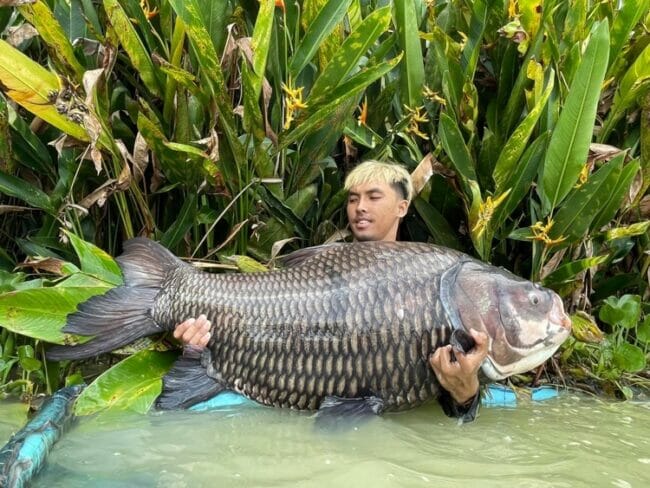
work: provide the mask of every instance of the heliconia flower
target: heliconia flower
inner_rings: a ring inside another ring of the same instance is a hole
[[[290,79],[287,86],[283,82],[281,86],[285,94],[285,118],[284,129],[288,129],[295,118],[295,113],[299,110],[307,108],[307,104],[303,102],[302,95],[304,87],[294,88]]]
[[[506,198],[509,194],[511,190],[509,189],[494,199],[490,196],[487,197],[485,201],[480,203],[476,224],[472,227],[471,231],[476,234],[476,237],[480,237],[487,227],[493,216],[495,210]]]
[[[358,125],[362,126],[360,125],[366,126],[366,123],[368,110],[367,97],[362,104],[360,108],[360,114],[357,120],[358,120]]]
[[[412,134],[424,139],[428,139],[428,136],[419,129],[419,124],[429,122],[429,120],[426,115],[426,113],[423,113],[425,107],[421,106],[413,108],[404,105],[408,117],[410,117],[409,124],[406,130],[407,133]]]
[[[536,240],[541,241],[548,247],[559,243],[567,239],[563,235],[556,239],[550,239],[549,233],[553,226],[555,221],[548,216],[546,225],[539,221],[530,227],[530,228],[533,233],[532,240]]]
[[[154,7],[152,11],[150,7],[148,0],[140,0],[140,5],[147,19],[150,20],[154,17],[159,14],[158,8]]]

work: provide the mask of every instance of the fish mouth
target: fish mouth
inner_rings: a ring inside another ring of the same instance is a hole
[[[505,364],[500,364],[489,353],[481,366],[484,374],[493,380],[500,380],[515,374],[525,373],[541,365],[553,355],[570,335],[572,324],[570,317],[566,314],[561,300],[558,295],[553,294],[553,305],[548,315],[545,327],[546,332],[545,336],[531,343],[518,345],[508,344],[509,352],[508,356],[510,360]]]

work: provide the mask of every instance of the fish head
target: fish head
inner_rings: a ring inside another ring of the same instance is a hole
[[[548,359],[570,335],[571,321],[565,312],[561,298],[551,290],[516,276],[506,270],[472,260],[460,263],[442,286],[443,303],[454,327],[468,331],[472,329],[486,333],[489,339],[488,354],[482,365],[483,372],[492,380],[497,380],[533,369]]]

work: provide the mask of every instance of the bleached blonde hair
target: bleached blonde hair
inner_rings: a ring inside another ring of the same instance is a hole
[[[412,181],[409,172],[404,166],[394,163],[372,160],[368,160],[356,166],[347,176],[344,183],[344,188],[349,191],[352,187],[372,182],[377,182],[389,184],[397,193],[410,203],[414,193]]]

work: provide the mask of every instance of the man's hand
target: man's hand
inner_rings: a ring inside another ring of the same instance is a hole
[[[454,351],[456,361],[452,362],[451,355],[452,349],[451,345],[439,348],[429,358],[429,362],[442,388],[448,391],[457,404],[464,405],[476,395],[479,389],[478,370],[481,364],[487,355],[488,349],[488,336],[484,333],[470,329],[470,333],[475,342],[475,347],[466,353]]]
[[[198,318],[191,318],[177,325],[172,335],[177,339],[183,342],[183,344],[203,348],[207,345],[211,336],[210,330],[211,328],[211,323],[205,315],[201,314]]]

